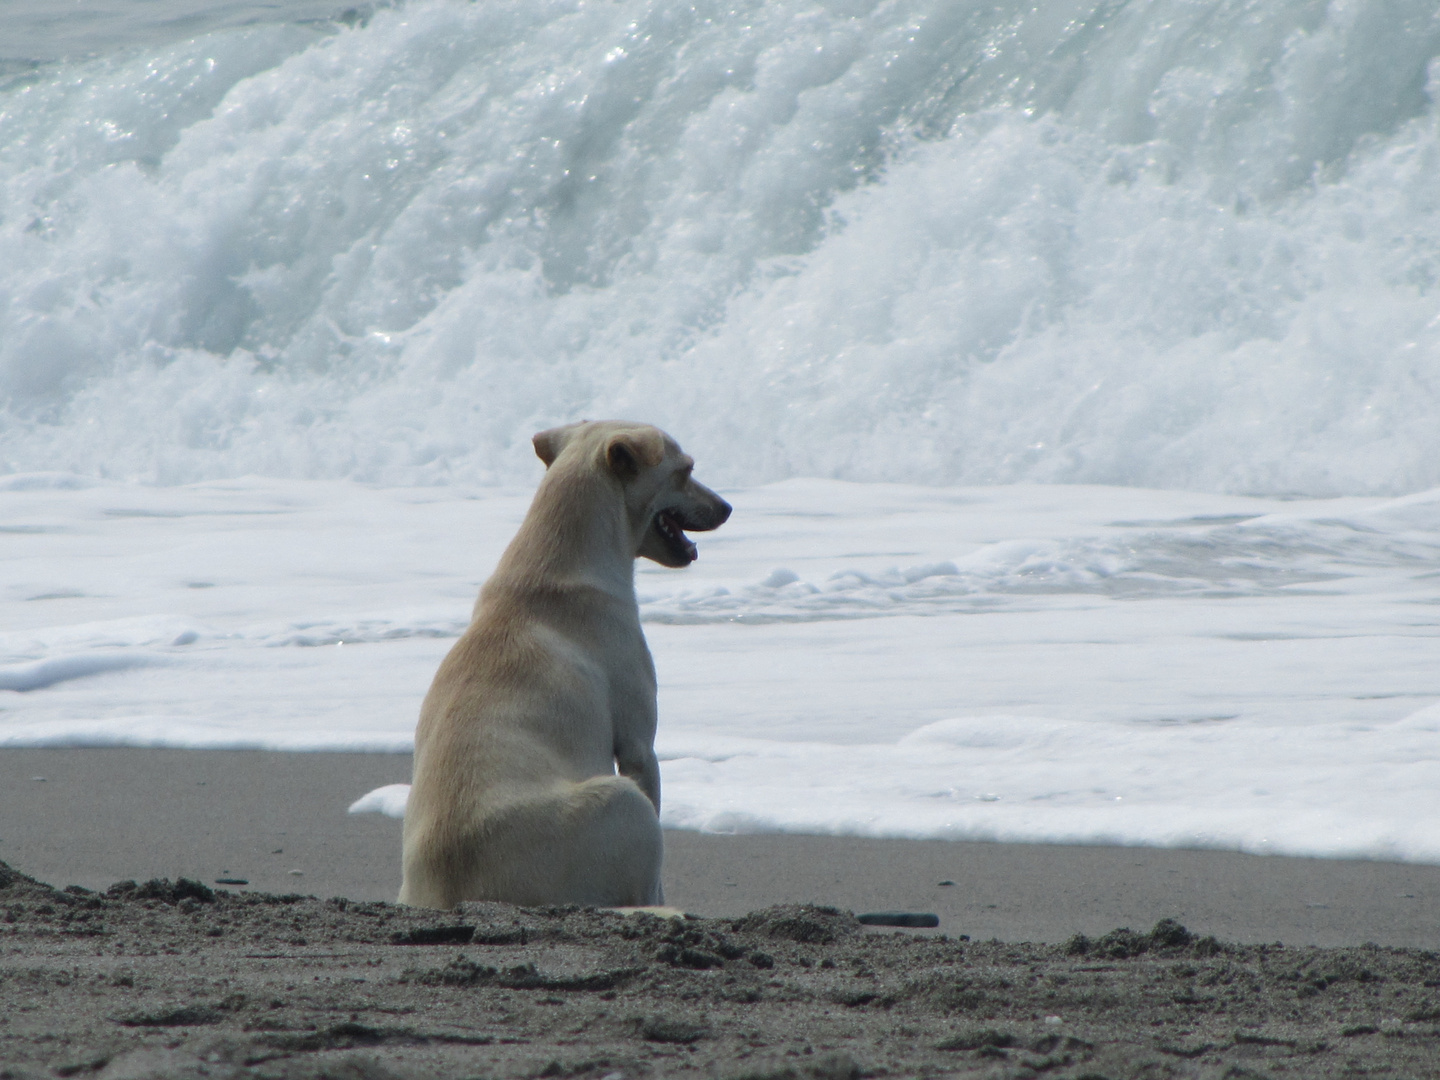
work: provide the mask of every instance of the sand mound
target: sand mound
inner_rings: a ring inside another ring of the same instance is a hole
[[[379,1080],[461,1076],[629,1078],[687,1076],[787,1080],[926,1075],[1083,1078],[1254,1076],[1283,1068],[1307,1077],[1436,1074],[1440,1050],[1440,954],[1391,948],[1320,949],[1230,945],[1194,936],[1170,919],[1143,934],[1125,930],[1060,946],[1001,944],[862,929],[852,914],[822,907],[780,906],[735,919],[672,919],[570,907],[533,909],[469,903],[449,912],[215,889],[189,881],[122,882],[103,893],[53,889],[0,864],[0,1075],[10,1080],[46,1077]]]

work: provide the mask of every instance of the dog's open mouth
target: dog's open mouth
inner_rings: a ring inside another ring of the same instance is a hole
[[[655,517],[654,525],[670,553],[679,561],[686,564],[695,560],[698,556],[698,548],[684,533],[681,520],[673,511],[662,510]]]

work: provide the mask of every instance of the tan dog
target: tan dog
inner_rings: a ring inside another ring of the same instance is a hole
[[[664,432],[647,425],[612,421],[575,424],[538,433],[532,441],[547,470],[524,522],[480,593],[471,624],[443,661],[423,704],[415,740],[414,778],[405,815],[401,904],[447,909],[464,900],[496,900],[522,904],[652,905],[661,903],[660,769],[652,746],[656,729],[656,678],[641,628],[634,588],[634,560],[642,555],[668,567],[685,567],[697,554],[683,530],[711,531],[727,520],[732,507],[691,477],[693,462]]]

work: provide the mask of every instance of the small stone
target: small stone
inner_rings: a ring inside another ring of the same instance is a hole
[[[933,928],[939,926],[939,917],[933,913],[885,911],[857,914],[858,921],[864,925],[915,928]]]

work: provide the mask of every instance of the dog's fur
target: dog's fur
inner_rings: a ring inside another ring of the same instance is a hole
[[[610,421],[575,424],[538,433],[533,446],[548,468],[524,522],[478,598],[471,624],[441,664],[423,705],[416,734],[413,782],[404,823],[402,904],[448,909],[463,900],[496,900],[522,904],[652,905],[661,903],[660,769],[652,746],[656,728],[656,683],[652,659],[641,630],[634,588],[634,560],[642,555],[670,568],[689,565],[697,552],[681,530],[712,530],[729,518],[730,505],[690,477],[693,461],[663,432],[647,425]]]

